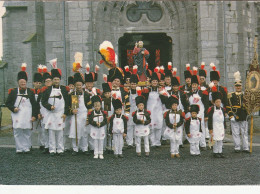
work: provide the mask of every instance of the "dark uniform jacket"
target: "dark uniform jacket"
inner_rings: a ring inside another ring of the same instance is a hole
[[[143,125],[147,125],[151,123],[151,120],[150,115],[151,115],[150,111],[144,110],[144,115],[144,116],[146,119],[146,120]],[[138,111],[139,112],[143,112],[143,111],[140,111],[138,110],[134,112],[132,113],[133,121],[135,124],[141,124],[142,126],[142,124],[141,120],[137,119],[137,113],[136,115],[137,112]]]
[[[188,94],[189,93],[192,91],[192,87],[191,84],[188,88],[187,84],[180,86],[179,89]]]
[[[185,124],[185,130],[186,134],[190,134],[190,123],[193,118],[187,118]],[[199,117],[195,118],[195,120],[199,120],[200,126],[200,130],[198,131],[202,132],[201,123],[201,118],[197,118]]]
[[[185,113],[189,112],[188,108],[189,108],[190,105],[189,102],[187,94],[185,93],[181,90],[180,90],[177,92],[172,91],[170,94],[171,95],[176,95],[178,98],[180,95],[180,99],[182,104],[184,108]],[[169,105],[165,107],[168,109],[171,109],[171,106]]]
[[[32,117],[38,118],[37,117],[38,112],[37,105],[35,98],[35,90],[30,88],[26,88],[26,89],[24,90],[20,89],[20,95],[22,95],[25,97],[30,99],[30,102],[32,106]],[[17,88],[10,88],[8,92],[8,96],[5,104],[10,111],[14,112],[14,109],[18,107],[16,107],[14,106],[17,98],[18,92]],[[27,90],[27,94],[28,95],[24,95],[26,92],[25,90]]]
[[[185,115],[185,113],[180,110],[178,111],[168,110],[170,111],[165,112],[164,117],[166,125],[167,126],[172,129],[174,128],[173,125],[175,123],[171,123],[169,118],[169,114],[171,113],[175,114],[176,111],[176,114],[180,114],[180,120],[177,124],[177,127],[179,127],[183,124]]]
[[[43,91],[41,101],[43,106],[44,107],[48,110],[51,111],[51,108],[52,104],[49,104],[48,101],[52,90],[52,86],[48,87],[47,87],[43,90],[42,89],[42,93]],[[64,99],[65,105],[64,110],[64,114],[67,115],[69,114],[69,109],[68,92],[70,91],[69,87],[60,85],[61,92]]]
[[[95,116],[94,113],[95,110],[92,110],[92,111],[88,113],[88,120],[89,124],[95,127],[98,127],[97,124],[98,123],[93,120]],[[99,112],[96,112],[96,114],[102,114],[103,116],[103,120],[100,124],[100,127],[102,127],[106,125],[107,123],[107,112],[105,111],[100,110]]]
[[[222,94],[222,98],[221,101],[225,109],[227,105],[227,88],[222,86],[218,86],[217,88],[220,93]],[[211,92],[211,88],[209,86],[208,91],[209,94]],[[211,101],[209,101],[209,107],[213,105]]]
[[[213,130],[213,118],[214,110],[214,106],[211,106],[208,111],[208,128],[209,130]],[[220,107],[220,108],[222,111],[224,117],[225,119],[225,112],[224,108]],[[224,123],[224,127],[226,130],[226,125],[225,120],[224,118],[224,122],[223,125]]]
[[[247,118],[247,112],[244,106],[243,101],[243,93],[231,92],[233,93],[229,93],[228,98],[227,107],[226,105],[227,111],[227,112],[230,118],[232,118],[234,116],[236,121],[245,121]]]

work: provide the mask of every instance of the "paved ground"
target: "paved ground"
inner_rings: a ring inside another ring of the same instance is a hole
[[[224,153],[226,158],[217,159],[213,158],[210,150],[203,151],[201,157],[193,157],[189,155],[189,145],[185,145],[185,148],[181,149],[181,158],[177,159],[170,159],[169,145],[162,146],[161,148],[155,148],[151,150],[151,154],[149,158],[144,157],[138,158],[135,154],[135,149],[126,149],[124,152],[125,157],[122,159],[115,159],[112,154],[104,154],[105,160],[93,159],[93,155],[89,156],[81,155],[73,156],[69,153],[62,157],[58,156],[50,157],[49,155],[43,154],[34,146],[32,155],[16,155],[13,144],[13,138],[10,131],[0,137],[0,184],[9,185],[106,185],[260,185],[260,166],[259,162],[260,154],[260,136],[258,133],[254,138],[253,154],[239,153],[234,153],[232,143],[229,135],[227,135],[227,143],[224,144]],[[35,133],[32,141],[35,143]]]

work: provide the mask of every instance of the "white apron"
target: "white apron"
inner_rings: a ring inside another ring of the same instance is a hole
[[[18,104],[20,110],[16,113],[11,113],[13,128],[18,129],[32,129],[32,124],[31,120],[32,116],[32,106],[29,98],[23,97],[18,95],[21,95],[19,89],[20,88],[17,88],[18,92],[15,104],[14,103],[14,107],[18,107]],[[27,88],[26,90],[24,95],[27,95]],[[19,104],[20,102],[20,106]]]
[[[141,137],[144,136],[148,136],[150,132],[150,130],[149,125],[137,124],[135,127],[135,136]],[[136,115],[138,120],[142,120],[146,121],[146,117],[143,115],[141,115],[145,113],[143,112],[137,112]]]
[[[94,126],[90,125],[90,136],[94,139],[104,139],[105,137],[105,126],[99,128]],[[102,122],[104,118],[103,119],[103,114],[100,110],[100,114],[98,114],[94,111],[94,116],[95,116],[97,117],[94,117],[93,121],[101,123]],[[96,115],[100,115],[98,116]]]
[[[190,126],[190,133],[191,137],[189,138],[188,136],[188,141],[191,143],[198,143],[200,141],[201,137],[202,133],[201,135],[200,128],[200,123],[199,119],[193,120],[191,117]]]
[[[162,103],[158,92],[151,91],[149,94],[149,97],[147,103],[147,110],[151,111],[151,119],[150,128],[153,129],[161,129],[163,125],[163,114]]]
[[[83,95],[79,95],[79,100],[78,98],[79,106],[77,116],[77,133],[78,139],[79,139],[84,136],[85,136],[86,130],[86,125],[87,113],[88,113],[87,109],[85,105],[84,98],[84,92]],[[69,138],[76,138],[75,118],[75,115],[73,115],[71,116],[70,125],[70,129]]]
[[[184,108],[181,101],[181,96],[179,90],[178,92],[179,104],[177,109],[182,111],[183,112],[184,112]]]
[[[204,119],[204,109],[205,111],[204,104],[202,102],[201,98],[198,93],[198,90],[197,93],[190,96],[189,99],[190,105],[195,104],[199,105],[200,109],[198,115],[196,116],[202,119]]]
[[[166,125],[166,129],[164,133],[164,137],[167,139],[174,140],[178,141],[181,140],[182,136],[181,138],[182,132],[181,134],[182,128],[182,126],[179,127],[175,129],[172,129],[167,126]],[[175,113],[170,113],[169,116],[170,123],[173,124],[175,123]],[[176,122],[177,124],[180,120],[180,114],[176,114]]]
[[[45,129],[58,130],[63,130],[63,129],[65,125],[63,121],[62,115],[64,114],[64,110],[65,104],[64,99],[61,92],[61,89],[53,88],[52,89],[48,102],[49,104],[53,105],[54,101],[54,98],[50,98],[50,97],[54,96],[58,96],[61,95],[61,99],[57,98],[55,98],[55,102],[54,107],[55,105],[55,110],[49,111],[48,109],[47,112],[46,117]]]
[[[112,133],[115,134],[122,134],[124,131],[124,123],[122,117],[122,113],[120,117],[121,118],[116,118],[116,115],[115,118],[113,120],[113,126]]]
[[[137,98],[137,93],[135,94],[131,94],[131,90],[130,93],[129,99],[130,105],[130,111],[128,123],[129,127],[130,125],[134,125],[132,114],[134,112],[137,110],[136,102],[135,101],[136,96]]]
[[[120,88],[118,91],[113,91],[112,89],[111,93],[111,97],[114,98],[113,96],[117,96],[116,97],[117,100],[119,98],[122,102],[122,114],[124,114],[124,105],[121,93],[121,92]],[[111,112],[114,113],[114,108],[112,104],[112,100],[111,102]]]
[[[215,106],[214,105],[213,121],[213,139],[216,141],[220,141],[224,139],[224,133],[225,135],[224,128],[224,117],[223,113],[221,109],[217,110]]]

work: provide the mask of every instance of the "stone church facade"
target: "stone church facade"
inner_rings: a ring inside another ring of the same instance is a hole
[[[134,48],[135,41],[144,40],[144,47],[150,50],[149,66],[153,67],[157,64],[155,60],[159,53],[159,65],[167,65],[167,61],[172,61],[174,67],[178,67],[178,74],[184,82],[183,72],[187,63],[198,67],[203,60],[206,64],[206,71],[210,71],[209,63],[214,62],[221,74],[221,84],[228,87],[228,91],[233,91],[233,73],[238,70],[241,72],[242,80],[245,81],[246,72],[253,56],[253,39],[260,31],[260,4],[256,2],[230,1],[221,2],[217,1],[152,1],[145,1],[141,2],[131,1],[71,1],[69,2],[5,2],[6,12],[2,18],[3,22],[3,63],[7,63],[6,68],[0,70],[0,101],[3,102],[4,93],[8,88],[17,86],[16,76],[22,62],[28,63],[27,71],[30,76],[29,81],[31,87],[33,73],[37,70],[37,64],[47,64],[49,71],[51,66],[47,62],[54,58],[58,58],[58,67],[62,69],[64,84],[67,76],[72,75],[72,66],[75,52],[83,52],[83,68],[88,61],[92,69],[92,71],[101,58],[98,53],[99,44],[106,40],[112,41],[119,59],[119,66],[124,67],[129,61],[127,53]],[[109,72],[101,64],[100,74]],[[102,81],[102,76],[99,76],[97,84],[100,88]]]

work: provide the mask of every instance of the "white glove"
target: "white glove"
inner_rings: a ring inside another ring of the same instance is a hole
[[[229,120],[234,121],[235,121],[235,118],[233,117]]]

